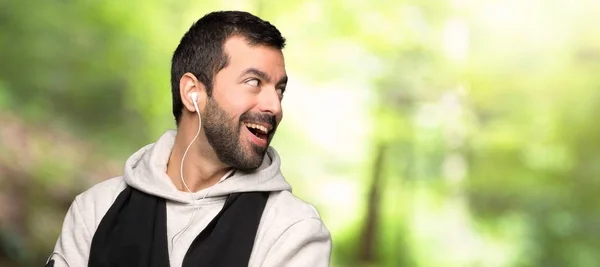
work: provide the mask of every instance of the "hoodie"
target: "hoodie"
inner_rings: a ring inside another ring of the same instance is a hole
[[[92,238],[100,222],[121,191],[130,186],[146,193],[166,199],[168,251],[171,267],[182,266],[183,259],[190,245],[195,238],[221,210],[228,195],[232,193],[254,191],[271,192],[261,218],[248,266],[274,267],[279,266],[329,266],[331,250],[331,236],[314,207],[294,196],[290,186],[280,172],[280,159],[276,151],[271,147],[267,151],[261,166],[256,170],[251,172],[234,171],[225,175],[221,181],[213,186],[191,194],[177,189],[166,173],[167,165],[175,139],[176,131],[168,130],[157,141],[142,148],[129,157],[125,164],[124,174],[101,182],[75,197],[66,215],[59,238],[49,259],[55,260],[55,267],[82,267],[87,266]]]

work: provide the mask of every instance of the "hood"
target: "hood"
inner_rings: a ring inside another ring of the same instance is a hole
[[[168,130],[154,143],[147,145],[131,155],[125,163],[124,180],[128,185],[143,192],[173,201],[190,204],[191,200],[189,192],[181,191],[177,189],[167,174],[167,165],[175,140],[177,132],[174,130]],[[212,187],[207,188],[193,193],[194,199],[200,199],[210,192],[205,198],[219,197],[238,192],[261,191],[291,191],[291,187],[284,178],[280,171],[280,158],[276,151],[271,147],[269,147],[261,165],[258,169],[250,172],[245,172],[236,170],[228,178]]]

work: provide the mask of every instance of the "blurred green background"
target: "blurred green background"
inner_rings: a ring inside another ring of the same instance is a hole
[[[600,126],[597,122],[600,109],[600,2],[595,0],[516,1],[363,0],[293,1],[288,0],[156,1],[82,1],[0,0],[0,266],[41,266],[51,252],[69,204],[77,194],[103,179],[121,175],[125,159],[138,148],[155,140],[166,129],[174,128],[169,85],[170,56],[183,34],[195,20],[212,10],[233,9],[250,11],[275,24],[289,41],[284,51],[290,81],[283,105],[285,115],[273,144],[282,157],[283,170],[296,195],[316,205],[331,232],[334,244],[332,266],[517,267],[600,266]]]

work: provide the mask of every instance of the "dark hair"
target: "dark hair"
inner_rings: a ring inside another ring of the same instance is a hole
[[[212,94],[212,81],[216,73],[228,65],[228,57],[224,51],[224,43],[230,36],[242,36],[248,40],[249,45],[264,45],[282,50],[285,45],[285,39],[277,28],[271,24],[250,13],[241,11],[219,11],[207,14],[192,25],[182,38],[172,57],[171,76],[171,84],[173,112],[177,126],[179,124],[183,106],[179,91],[179,81],[186,72],[194,74],[200,82],[204,84],[209,98]]]

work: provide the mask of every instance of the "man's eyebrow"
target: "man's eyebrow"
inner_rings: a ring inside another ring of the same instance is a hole
[[[248,68],[243,72],[241,76],[252,74],[257,76],[262,79],[268,83],[272,82],[271,81],[271,77],[266,73],[262,71],[255,68]],[[288,79],[287,75],[280,79],[280,81],[276,84],[287,84]]]
[[[285,85],[286,85],[288,81],[288,77],[287,75],[283,77],[278,83],[278,85],[284,84]]]

